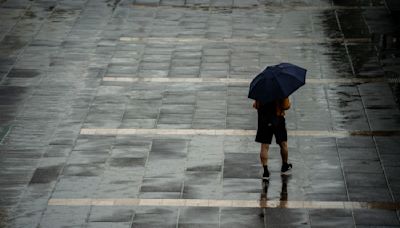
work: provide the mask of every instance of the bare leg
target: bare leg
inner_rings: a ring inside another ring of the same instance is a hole
[[[268,156],[269,144],[261,144],[260,158],[261,162],[262,165],[265,166],[268,164]]]
[[[280,145],[280,150],[282,161],[282,163],[287,163],[288,161],[288,148],[287,141],[283,141],[285,142],[282,142],[278,145]]]

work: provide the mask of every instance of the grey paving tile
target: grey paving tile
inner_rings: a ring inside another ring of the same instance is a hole
[[[195,95],[190,93],[170,93],[166,95],[163,100],[163,103],[168,104],[188,104],[186,105],[194,104],[196,99]]]
[[[178,178],[145,178],[141,187],[141,192],[171,192],[180,193],[182,189],[183,185],[183,180]]]
[[[186,185],[182,192],[182,198],[187,199],[218,199],[222,198],[223,194],[222,187],[219,185],[204,185],[206,186],[198,185]]]
[[[124,114],[124,119],[156,119],[158,116],[157,110],[153,110],[149,111],[145,110],[139,111],[135,109],[132,110],[128,109]]]
[[[310,218],[311,227],[333,227],[337,226],[348,227],[354,227],[354,222],[351,211],[349,210],[326,209],[325,209],[313,209],[309,210]]]
[[[109,157],[109,151],[107,150],[92,150],[90,151],[72,151],[69,158],[67,163],[69,164],[76,165],[81,165],[100,164],[104,164],[107,160]]]
[[[113,167],[142,167],[140,166],[144,167],[146,161],[146,157],[142,157],[138,158],[134,157],[119,157],[117,158],[111,158],[108,162],[109,165]]]
[[[191,114],[160,114],[158,120],[157,124],[191,124],[193,115]]]
[[[184,208],[180,209],[180,212],[178,224],[179,227],[214,227],[219,225],[219,208],[193,208],[187,207],[189,208]]]
[[[139,194],[139,198],[148,199],[180,199],[182,198],[182,194],[179,192],[142,192]]]
[[[398,145],[400,144],[399,141],[399,137],[395,136],[389,137],[378,137],[380,136],[376,137],[376,143],[380,154],[384,155],[389,154],[397,154],[396,150],[397,146]]]
[[[130,222],[90,222],[89,224],[88,222],[86,227],[91,228],[130,228],[131,226]]]
[[[399,225],[399,221],[394,211],[390,211],[380,210],[382,211],[374,210],[356,210],[353,212],[354,214],[355,223],[358,227],[358,225],[379,226],[397,226]]]
[[[221,171],[222,167],[222,162],[220,161],[211,160],[214,158],[212,156],[210,160],[205,160],[205,159],[189,161],[188,162],[186,170],[189,171]]]
[[[225,155],[223,175],[224,178],[259,178],[259,174],[261,167],[257,158],[257,156],[249,156],[248,154],[242,153],[230,153]]]
[[[23,217],[12,219],[8,220],[8,225],[11,226],[17,227],[21,227],[38,226],[42,216],[42,212],[31,212],[24,214],[20,212],[15,212],[17,215],[17,213]],[[0,225],[6,226],[4,223]]]
[[[306,166],[313,170],[316,170],[321,169],[333,171],[341,168],[341,166],[339,158],[336,156],[331,156],[323,158],[319,160],[315,160],[313,159],[318,158],[318,156],[314,157],[309,159],[311,160],[305,161]],[[359,171],[359,169],[355,170],[358,171]]]
[[[117,144],[112,148],[111,155],[112,158],[146,158],[148,155],[150,149],[148,145],[145,144],[141,145],[125,145]]]
[[[134,208],[130,207],[119,206],[117,207],[107,207],[95,206],[91,208],[90,215],[88,221],[92,223],[92,222],[113,223],[130,223],[132,220],[135,214],[135,212]]]
[[[386,186],[380,186],[378,187],[352,187],[348,188],[349,196],[349,197],[351,201],[367,202],[391,202],[392,198],[391,194]]]
[[[261,182],[259,178],[255,179],[235,178],[224,178],[223,183],[223,188],[224,198],[229,199],[241,199],[254,200],[259,198],[262,191],[262,187]]]
[[[54,192],[52,196],[54,198],[90,198],[95,194],[96,190],[97,187],[100,182],[101,178],[99,177],[83,177],[77,176],[79,177],[65,177],[60,179],[55,188]]]
[[[88,216],[90,208],[89,206],[83,206],[85,207],[80,206],[76,207],[61,207],[57,206],[53,207],[49,206],[45,212],[42,219],[40,223],[40,227],[44,227],[65,226],[83,226],[85,223],[85,221]],[[67,214],[70,216],[65,216]]]
[[[124,147],[126,146],[132,149],[132,151],[136,151],[136,149],[140,151],[145,150],[150,150],[152,141],[151,139],[145,138],[136,137],[132,136],[118,135],[115,140],[115,148],[118,149],[118,147]]]
[[[66,157],[72,150],[72,146],[68,145],[50,145],[46,150],[43,155],[45,157]]]
[[[115,137],[109,136],[80,136],[77,140],[74,150],[79,151],[87,151],[85,150],[92,151],[107,151],[111,149],[112,142],[114,141]]]
[[[364,137],[350,136],[351,137],[341,138],[340,138],[337,140],[339,149],[340,148],[358,148],[362,149],[366,148],[367,149],[374,148],[375,146],[375,144],[372,138],[368,137]]]
[[[214,171],[210,170],[203,170],[201,171],[187,171],[185,175],[185,185],[205,185],[220,184],[222,180],[221,176],[221,172]]]
[[[39,224],[42,214],[45,210],[47,205],[48,199],[50,197],[52,189],[54,184],[37,184],[28,186],[25,192],[21,195],[21,199],[20,203],[16,206],[12,212],[13,216],[8,216],[12,226],[29,226],[33,225],[34,226]]]
[[[225,70],[202,70],[200,73],[199,77],[204,78],[226,78],[229,74],[229,72]]]
[[[216,172],[204,170],[202,171],[186,171],[183,192],[183,198],[192,199],[218,199],[222,197],[222,185],[221,172]]]
[[[256,208],[222,208],[221,211],[220,226],[223,227],[265,227],[265,215],[264,210]]]
[[[146,207],[148,208],[144,208],[137,211],[133,220],[133,226],[138,227],[177,227],[178,209],[174,208],[158,208]]]
[[[384,186],[386,185],[386,181],[384,176],[383,173],[378,173],[380,174],[374,173],[347,173],[346,176],[346,181],[348,186],[351,187],[367,187],[380,186]]]
[[[354,161],[343,161],[343,171],[351,173],[351,172],[364,173],[382,173],[382,169],[381,165],[379,161],[365,161],[367,160],[361,161],[356,161],[352,160]]]
[[[267,223],[271,225],[291,226],[295,226],[310,225],[309,222],[310,222],[308,218],[309,214],[306,210],[302,209],[281,209],[277,208],[275,209],[271,209],[267,208],[265,211],[265,215]]]
[[[397,202],[398,202],[400,198],[400,193],[398,185],[399,187],[398,183],[396,186],[391,185],[392,192],[394,200]]]
[[[163,105],[160,110],[160,114],[193,114],[195,111],[196,110],[194,105],[181,105],[167,104],[163,104]]]
[[[384,76],[384,72],[380,65],[378,61],[374,56],[375,51],[374,49],[374,45],[366,44],[360,44],[356,45],[353,45],[348,47],[350,57],[356,74],[363,76],[372,76],[370,75],[379,76]],[[360,59],[361,55],[363,58],[363,60]]]
[[[305,198],[306,200],[315,201],[344,201],[348,200],[347,193],[346,195],[345,189],[331,189],[329,190],[319,190],[311,192],[306,192],[305,194]]]
[[[340,11],[339,10],[338,15],[341,25],[345,24],[346,26],[342,27],[342,30],[346,38],[354,38],[365,37],[369,34],[365,21],[361,20],[358,15],[362,12],[355,10],[347,10],[345,11]],[[353,21],[350,24],[349,21]]]
[[[343,161],[350,160],[362,160],[375,161],[379,160],[378,155],[375,148],[338,148],[338,151]]]
[[[398,155],[394,154],[389,154],[391,155],[387,154],[389,155],[381,155],[381,161],[384,167],[396,167],[399,163],[399,159],[400,159]]]
[[[152,143],[151,151],[155,153],[159,153],[168,152],[181,154],[182,153],[186,153],[187,149],[188,141],[183,139],[154,139]]]
[[[64,167],[62,174],[62,175],[67,176],[75,176],[90,177],[101,176],[105,169],[105,165],[103,164],[72,164]],[[57,172],[56,175],[58,174]]]
[[[193,120],[192,127],[192,128],[197,129],[225,129],[226,127],[226,123],[225,119],[214,119],[200,118],[202,119]]]

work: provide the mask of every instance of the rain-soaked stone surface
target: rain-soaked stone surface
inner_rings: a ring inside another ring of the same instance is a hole
[[[389,209],[385,203],[400,202],[400,135],[400,117],[397,88],[398,52],[394,38],[398,28],[389,15],[383,0],[248,0],[115,0],[111,1],[81,0],[72,1],[0,0],[0,227],[278,227],[336,227],[399,226],[399,207]],[[280,176],[281,159],[277,145],[271,146],[269,164],[271,179],[267,186],[260,181],[259,146],[252,135],[165,135],[82,134],[80,129],[180,129],[255,130],[257,117],[247,96],[249,82],[264,66],[290,61],[307,69],[309,82],[290,97],[292,106],[286,115],[287,128],[292,132],[315,132],[309,135],[289,136],[289,157],[294,169],[290,177]],[[263,200],[280,201],[280,208],[215,207],[164,205],[101,205],[101,199],[189,199],[246,201]],[[350,203],[382,202],[380,208],[336,208],[290,207],[292,201],[311,205],[315,202]],[[98,205],[48,205],[49,199],[100,199]],[[325,132],[345,132],[344,136],[336,137]]]

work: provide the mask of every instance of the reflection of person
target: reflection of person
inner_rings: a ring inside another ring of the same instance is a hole
[[[280,208],[287,208],[288,194],[287,189],[287,185],[289,181],[289,176],[283,175],[281,177],[282,186],[281,186],[280,203]]]
[[[276,205],[277,207],[282,208],[287,208],[288,206],[288,194],[287,187],[290,179],[290,175],[281,175],[281,189],[279,201],[279,205]],[[262,181],[262,189],[260,197],[259,205],[261,209],[270,207],[274,207],[274,204],[268,205],[268,192],[269,182],[267,181]],[[260,216],[263,216],[263,211],[261,211]]]
[[[285,110],[288,110],[290,107],[290,102],[288,98],[267,103],[263,103],[259,101],[254,101],[253,106],[258,112],[258,126],[257,133],[255,141],[261,143],[260,157],[261,161],[264,171],[262,178],[264,180],[269,180],[270,174],[268,168],[268,154],[269,146],[272,141],[272,136],[275,135],[276,143],[279,144],[282,161],[281,172],[282,175],[288,175],[293,165],[288,163],[288,156],[287,133],[285,119]]]
[[[263,209],[266,208],[267,208],[267,202],[269,182],[264,182],[263,180],[262,187],[262,191],[260,197],[260,205],[259,205],[261,209],[260,216],[263,217],[264,217],[264,213]]]

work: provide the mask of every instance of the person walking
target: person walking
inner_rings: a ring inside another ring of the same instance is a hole
[[[251,81],[249,88],[248,98],[253,99],[254,101],[253,106],[258,112],[258,127],[255,141],[261,143],[260,159],[264,170],[262,178],[265,180],[269,180],[270,174],[268,168],[268,154],[269,146],[272,141],[272,137],[275,136],[276,142],[280,147],[282,160],[281,175],[287,175],[292,168],[292,164],[288,164],[288,156],[287,133],[285,119],[285,110],[289,110],[290,106],[289,96],[298,89],[305,84],[306,74],[307,70],[291,63],[281,63],[273,66],[268,66]]]
[[[282,160],[281,173],[283,175],[289,175],[292,168],[292,164],[288,163],[288,155],[287,132],[285,120],[285,110],[289,109],[291,105],[288,97],[283,99],[279,99],[266,103],[256,100],[253,103],[253,107],[257,110],[258,114],[258,126],[255,141],[261,143],[260,156],[261,163],[264,170],[262,178],[264,180],[269,180],[270,174],[268,167],[268,157],[269,147],[272,141],[272,137],[275,136],[276,142],[280,147],[280,152]]]

